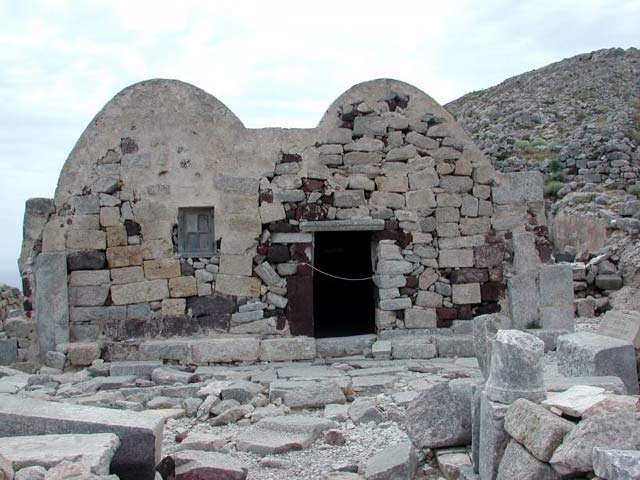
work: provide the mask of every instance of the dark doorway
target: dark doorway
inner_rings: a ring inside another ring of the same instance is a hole
[[[314,329],[316,338],[344,336],[375,333],[374,285],[372,280],[360,281],[347,281],[333,278],[314,270]],[[345,278],[364,278],[372,276],[371,243],[371,236],[369,232],[319,232],[315,234],[314,265],[319,270]]]

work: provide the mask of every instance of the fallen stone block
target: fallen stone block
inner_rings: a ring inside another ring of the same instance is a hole
[[[281,361],[304,360],[314,359],[316,355],[316,339],[308,337],[293,337],[291,338],[265,339],[260,343],[259,356],[260,361]]]
[[[623,395],[627,393],[626,386],[619,377],[613,376],[584,376],[568,377],[556,375],[545,376],[545,388],[547,392],[563,392],[576,385],[585,385],[603,388],[610,393]]]
[[[472,431],[471,417],[472,401],[472,381],[464,379],[458,379],[447,382],[438,383],[424,390],[409,405],[406,411],[406,421],[405,425],[409,437],[417,448],[437,448],[467,445],[471,443]]]
[[[402,480],[411,480],[416,470],[418,461],[414,447],[408,440],[388,447],[369,458],[364,469],[364,476],[366,480],[389,480],[393,479]]]
[[[72,366],[89,366],[95,360],[100,357],[100,346],[96,343],[70,343],[67,348],[67,357]]]
[[[597,476],[605,479],[626,480],[632,480],[640,478],[640,451],[610,449],[605,447],[595,447],[592,454],[593,468],[594,472]]]
[[[630,450],[640,450],[640,413],[622,413],[609,415],[599,415],[583,420],[566,436],[562,444],[557,448],[550,461],[554,469],[562,476],[580,476],[593,470],[592,454],[594,447],[604,447],[609,449]]]
[[[586,411],[605,399],[605,390],[602,388],[582,385],[578,385],[568,389],[563,392],[548,394],[548,398],[542,402],[543,406],[550,409],[555,409],[560,411],[564,414],[572,417],[581,418]]]
[[[391,375],[370,375],[372,376],[357,377],[353,379],[352,384],[353,391],[360,394],[365,395],[379,394],[390,388],[392,388],[396,380],[396,377]]]
[[[342,390],[338,384],[330,381],[322,382],[309,382],[302,385],[298,388],[287,391],[284,395],[283,400],[284,404],[292,408],[321,408],[329,404],[342,404],[346,402],[346,398]]]
[[[558,370],[562,375],[571,376],[595,376],[604,375],[617,376],[623,380],[629,394],[639,394],[638,379],[635,350],[632,343],[614,338],[587,332],[580,332],[558,337]]]
[[[525,399],[517,399],[509,408],[506,414],[504,427],[506,432],[519,443],[525,447],[535,458],[542,462],[548,462],[556,448],[561,444],[566,434],[576,425],[559,417],[548,411],[543,407]]]
[[[186,384],[191,383],[194,376],[192,373],[180,371],[170,367],[161,367],[153,370],[151,376],[153,382],[159,385],[163,385]]]
[[[49,469],[64,461],[86,464],[92,473],[99,475],[109,475],[110,467],[114,455],[120,445],[117,435],[110,433],[103,434],[77,434],[55,435],[21,436],[0,439],[0,455],[3,455],[11,461],[13,469],[17,471],[24,468],[35,466],[39,466]]]
[[[137,412],[83,406],[10,396],[0,396],[0,437],[10,437],[27,435],[113,433],[117,435],[120,441],[120,445],[112,461],[111,470],[123,480],[153,480],[155,475],[155,466],[160,460],[162,440],[163,420]]]
[[[358,398],[349,406],[348,411],[349,418],[357,425],[363,423],[373,422],[377,424],[385,420],[385,418],[382,412],[377,406],[374,400],[366,398]]]
[[[445,478],[450,479],[452,478],[459,479],[462,470],[472,467],[471,457],[465,452],[450,452],[446,449],[437,452],[437,458],[438,466]]]
[[[132,375],[138,378],[151,379],[151,374],[155,369],[163,366],[162,361],[116,361],[111,363],[110,368],[110,376],[125,376]]]
[[[549,464],[541,461],[535,457],[525,448],[516,441],[512,440],[508,443],[498,469],[497,480],[558,480],[561,478]]]
[[[610,310],[605,315],[598,328],[598,333],[601,335],[617,338],[621,340],[628,341],[632,343],[636,349],[640,348],[640,313],[635,311],[628,310],[624,311]]]
[[[501,314],[487,314],[474,317],[472,324],[475,355],[478,361],[479,366],[484,378],[488,378],[490,363],[492,344],[494,338],[500,328],[507,328],[510,319]]]
[[[291,415],[283,417],[266,418],[260,421],[239,436],[236,441],[236,450],[250,452],[260,455],[267,455],[287,452],[293,450],[306,449],[327,430],[337,426],[333,421],[317,417]]]
[[[182,450],[194,450],[216,452],[223,451],[226,447],[233,439],[233,435],[225,434],[191,433],[175,448],[179,451]]]
[[[177,452],[173,457],[175,462],[176,472],[175,480],[204,480],[208,479],[225,480],[245,480],[247,477],[248,469],[243,464],[233,457],[229,455],[219,453],[194,450],[185,450]]]

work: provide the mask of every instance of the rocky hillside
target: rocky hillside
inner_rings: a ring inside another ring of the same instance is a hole
[[[576,56],[509,79],[494,87],[465,95],[446,106],[501,171],[517,171],[538,169],[554,177],[549,180],[558,182],[556,190],[563,187],[558,183],[614,183],[621,187],[637,183],[640,173],[640,49],[631,48],[602,50]]]

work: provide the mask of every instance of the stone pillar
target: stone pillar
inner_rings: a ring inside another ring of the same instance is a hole
[[[480,423],[479,472],[481,480],[495,480],[503,454],[509,440],[509,436],[504,429],[504,417],[510,404],[519,398],[524,398],[534,402],[543,401],[546,395],[544,384],[544,342],[530,334],[516,330],[499,330],[493,341],[490,356],[489,376],[480,399]]]
[[[533,335],[516,330],[501,330],[497,334],[492,346],[490,370],[486,386],[487,395],[490,400],[508,404],[519,398],[524,398],[537,403],[545,399],[546,394],[544,384],[544,342]]]
[[[503,328],[508,328],[511,319],[501,314],[497,313],[477,316],[473,320],[473,333],[476,356],[479,366],[485,380],[488,379],[491,355],[492,343],[499,329]]]
[[[69,314],[66,253],[51,252],[49,253],[41,253],[37,258],[35,274],[36,283],[35,298],[35,304],[36,318],[39,342],[40,356],[43,358],[47,351],[55,350],[56,345],[69,342]]]

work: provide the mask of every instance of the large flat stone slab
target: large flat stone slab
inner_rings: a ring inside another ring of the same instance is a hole
[[[154,467],[160,461],[164,420],[140,413],[52,402],[14,396],[0,395],[0,437],[27,436],[53,434],[69,434],[115,433],[120,441],[120,447],[116,452],[112,462],[112,471],[123,480],[153,480],[155,476]]]
[[[640,312],[632,311],[626,311],[610,310],[605,315],[597,330],[599,334],[631,342],[635,348],[640,348]]]
[[[55,435],[21,436],[0,438],[0,454],[9,459],[16,471],[26,467],[39,466],[49,469],[64,461],[81,463],[89,467],[94,474],[108,476],[111,462],[116,451],[120,445],[120,441],[117,435],[110,433],[103,434],[77,434]]]
[[[237,450],[250,452],[262,455],[284,453],[293,450],[307,449],[325,431],[336,426],[334,421],[317,417],[290,415],[291,416],[267,418],[260,421],[237,438],[236,443]]]
[[[558,358],[558,372],[567,376],[595,376],[602,375],[617,376],[621,378],[630,394],[638,394],[639,391],[635,349],[631,342],[588,332],[580,332],[571,334],[560,336],[557,344]]]
[[[245,480],[247,477],[248,469],[239,461],[229,455],[219,453],[194,450],[183,450],[178,452],[173,456],[176,467],[176,480],[204,480],[208,479],[223,480]]]

